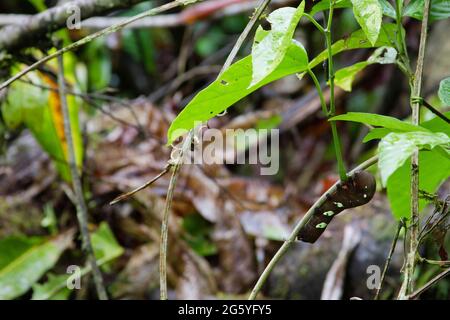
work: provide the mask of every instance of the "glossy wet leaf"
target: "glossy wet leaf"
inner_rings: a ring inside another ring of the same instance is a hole
[[[306,52],[302,45],[295,41],[292,41],[283,60],[277,68],[268,76],[264,80],[254,87],[248,88],[252,75],[251,56],[248,56],[232,65],[216,80],[206,88],[198,93],[181,112],[172,123],[168,131],[168,144],[170,144],[178,137],[184,134],[198,124],[205,122],[264,85],[289,75],[306,71],[308,67],[313,68],[322,62],[327,59],[327,52],[323,51],[313,60],[308,64]],[[333,54],[337,54],[343,51],[361,48],[371,48],[372,46],[361,29],[353,33],[346,39],[337,41],[332,47]],[[392,24],[387,24],[382,26],[382,30],[375,46],[378,47],[391,45],[391,39],[395,39],[395,34],[396,26]],[[262,38],[268,33],[262,29],[256,36]]]
[[[252,79],[250,86],[256,85],[273,72],[282,61],[288,49],[291,44],[293,35],[296,28],[304,11],[305,2],[301,2],[297,9],[290,7],[284,7],[276,10],[269,15],[267,19],[271,23],[271,28],[262,40],[255,38],[252,50]],[[263,30],[260,26],[258,31]]]
[[[450,106],[450,77],[443,79],[440,83],[438,93],[439,98],[444,105],[446,106]]]
[[[378,164],[382,184],[385,186],[390,176],[399,168],[400,168],[413,153],[416,149],[423,150],[431,150],[438,146],[450,147],[450,138],[444,133],[438,133],[418,131],[413,132],[391,133],[385,136],[380,142],[378,148],[378,153],[379,157]]]
[[[252,77],[252,60],[250,55],[232,65],[216,80],[206,88],[199,92],[181,112],[172,123],[168,132],[168,144],[172,143],[175,139],[194,127],[197,122],[202,123],[219,114],[235,103],[261,87],[285,76],[306,70],[308,65],[308,61],[305,49],[298,42],[292,41],[283,60],[273,72],[255,86],[249,87]]]
[[[72,241],[72,233],[66,233],[52,239],[11,237],[0,240],[0,300],[5,300],[17,298],[27,292],[35,282],[37,282],[47,271],[53,267],[58,260],[60,256],[68,247]]]
[[[382,8],[378,0],[351,0],[353,6],[353,10],[356,20],[373,46],[377,42],[378,36],[380,32],[382,21]]]

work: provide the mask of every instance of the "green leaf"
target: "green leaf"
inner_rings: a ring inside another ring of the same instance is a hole
[[[303,0],[297,9],[289,7],[284,7],[274,11],[267,18],[271,25],[271,29],[262,40],[256,39],[256,37],[252,50],[252,79],[250,86],[256,85],[264,79],[275,70],[282,61],[291,43],[294,32],[303,14],[305,3]],[[260,26],[258,31],[263,30]]]
[[[198,93],[182,111],[172,123],[168,131],[168,144],[171,144],[175,139],[194,127],[196,123],[202,123],[222,112],[235,103],[264,85],[291,74],[300,73],[305,71],[309,68],[313,68],[323,61],[327,59],[327,52],[323,51],[314,60],[307,64],[307,55],[305,50],[301,44],[293,40],[287,51],[283,60],[277,68],[259,84],[253,87],[248,88],[251,81],[251,55],[235,63],[231,66],[215,81],[206,88]],[[361,29],[351,34],[347,39],[337,41],[332,47],[333,54],[337,54],[346,50],[362,48],[368,48],[372,46]],[[392,24],[387,24],[382,26],[382,30],[375,46],[378,47],[390,45],[395,37],[396,26]],[[264,34],[260,32],[257,36],[261,38]],[[267,31],[261,31],[267,33]]]
[[[421,126],[433,132],[442,132],[450,136],[450,125],[442,119],[436,116],[436,117],[422,123],[421,122]],[[443,113],[446,117],[450,117],[450,111]]]
[[[401,167],[417,148],[421,150],[422,149],[431,150],[438,146],[450,146],[450,139],[445,133],[437,133],[418,131],[413,132],[391,133],[386,136],[380,141],[378,149],[379,160],[378,161],[378,166],[380,173],[382,185],[385,186],[389,178],[397,169]]]
[[[431,3],[429,18],[430,22],[443,19],[450,17],[450,0],[432,0]],[[413,0],[403,9],[403,16],[409,16],[418,20],[422,20],[423,16],[424,0]]]
[[[381,139],[390,133],[394,131],[393,130],[386,128],[375,128],[368,132],[367,135],[364,137],[363,142],[364,143],[369,142],[369,141],[377,139]]]
[[[419,126],[417,126],[408,122],[402,121],[393,117],[370,113],[350,112],[345,114],[340,115],[330,118],[330,121],[348,121],[357,122],[365,124],[387,128],[392,130],[396,130],[405,132],[414,131],[422,131],[427,132],[428,130]]]
[[[308,60],[306,52],[302,45],[294,40],[289,47],[283,60],[274,71],[258,84],[249,88],[252,76],[252,60],[250,55],[232,65],[216,80],[206,88],[199,92],[181,112],[172,123],[168,131],[168,144],[172,143],[175,139],[194,127],[197,122],[202,123],[219,114],[235,103],[261,87],[269,83],[289,75],[307,70]]]
[[[17,81],[10,88],[6,99],[1,107],[1,111],[6,124],[11,129],[15,129],[23,124],[30,130],[34,137],[45,151],[55,160],[55,164],[62,177],[67,181],[71,180],[69,167],[64,162],[68,162],[67,145],[67,141],[65,136],[61,105],[58,93],[54,91],[46,90],[28,83]],[[75,149],[77,164],[81,165],[83,156],[83,148],[81,134],[79,127],[78,112],[78,102],[75,97],[69,95],[67,98],[72,131],[72,136]],[[27,75],[27,80],[35,84],[56,89],[57,85],[55,81],[49,77],[36,72],[32,72]]]
[[[36,282],[44,275],[46,271],[53,267],[58,260],[63,251],[68,248],[72,241],[73,232],[68,232],[50,240],[35,238],[22,238],[12,237],[0,240],[0,250],[1,254],[0,263],[0,300],[7,300],[16,298],[27,292],[35,282]]]
[[[118,243],[107,223],[102,222],[97,230],[91,236],[94,252],[96,256],[99,267],[103,266],[123,254],[124,250]],[[48,281],[43,284],[35,284],[33,287],[33,294],[32,299],[35,300],[64,299],[70,292],[67,288],[67,281],[71,274],[63,274],[59,275],[50,275]],[[81,270],[81,276],[88,274],[91,270],[89,265]]]
[[[66,300],[69,298],[71,291],[67,286],[67,280],[70,275],[66,274],[56,275],[49,273],[47,277],[47,281],[43,284],[37,283],[33,285],[33,291],[32,300]]]
[[[419,174],[419,189],[434,194],[439,187],[450,175],[450,160],[435,150],[429,151],[419,151],[419,163],[420,167]],[[409,158],[402,166],[391,175],[387,183],[387,194],[393,214],[397,219],[410,217],[410,202],[411,196],[410,192],[411,168],[410,170],[411,163]],[[422,210],[426,204],[425,200],[419,198],[419,209]]]
[[[440,83],[438,93],[438,95],[442,103],[446,106],[450,106],[450,77],[443,79]]]
[[[381,47],[376,49],[374,53],[365,61],[359,62],[352,65],[348,67],[343,68],[339,70],[335,73],[335,84],[340,87],[344,90],[350,92],[352,89],[352,84],[357,73],[359,72],[369,65],[377,63],[381,64],[385,64],[394,63],[396,59],[397,53],[395,49],[391,47]]]
[[[392,24],[384,24],[381,26],[381,30],[375,45],[372,45],[368,40],[362,28],[354,32],[348,37],[344,39],[340,40],[336,42],[332,45],[332,50],[333,56],[341,52],[349,50],[365,48],[378,47],[386,46],[388,47],[393,45],[395,41],[396,35],[396,25]],[[327,50],[324,50],[309,63],[309,68],[314,68],[328,58],[328,54]]]
[[[383,14],[389,17],[394,19],[396,18],[396,14],[395,10],[388,0],[381,0],[379,1],[382,8]]]
[[[309,14],[313,16],[320,11],[329,10],[330,6],[330,0],[323,0],[314,5]],[[334,8],[350,8],[352,5],[350,0],[336,0],[334,4]]]
[[[381,27],[382,21],[382,8],[378,0],[351,0],[353,7],[353,11],[356,19],[359,24],[366,35],[368,40],[370,41],[372,45],[375,45],[379,35]]]
[[[107,223],[103,222],[96,231],[92,234],[91,238],[92,244],[96,258],[100,263],[104,260],[110,260],[115,258],[119,256],[123,253],[123,248],[119,245]]]
[[[450,136],[450,127],[447,122],[446,122],[437,116],[429,120],[420,124],[420,126],[432,132],[442,132]],[[375,139],[380,139],[392,132],[400,132],[403,130],[396,130],[385,128],[374,128],[364,137],[363,141],[364,143]],[[450,111],[443,114],[448,117],[450,117]]]
[[[364,69],[364,68],[370,64],[368,61],[363,61],[354,64],[348,67],[343,68],[339,70],[335,73],[335,84],[340,87],[344,90],[350,92],[352,89],[352,84],[357,73]]]

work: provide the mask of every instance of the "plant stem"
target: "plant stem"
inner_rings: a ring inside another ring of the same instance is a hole
[[[219,76],[231,65],[239,50],[257,21],[260,17],[269,4],[271,0],[261,0],[254,12],[251,18],[236,42],[226,60],[219,74]]]
[[[259,292],[267,280],[271,272],[275,266],[287,251],[290,247],[296,240],[298,234],[304,226],[309,220],[313,215],[316,208],[322,205],[327,199],[327,195],[331,193],[336,190],[337,184],[340,182],[337,182],[321,196],[305,214],[299,222],[295,226],[293,230],[288,238],[283,244],[273,257],[260,276],[251,293],[248,299],[251,300],[255,300]],[[361,164],[350,172],[349,175],[350,175],[360,170],[366,169],[378,161],[378,157],[374,156]]]
[[[321,86],[316,76],[311,69],[308,69],[308,73],[312,79],[316,88],[316,90],[318,93],[320,99],[322,110],[322,111],[324,114],[324,115],[328,116],[328,108],[326,104]]]
[[[93,274],[93,277],[98,296],[100,300],[106,300],[108,299],[106,291],[103,283],[103,279],[95,257],[88,229],[88,212],[83,193],[82,186],[77,167],[70,120],[70,116],[67,103],[64,73],[63,55],[58,57],[58,83],[60,100],[63,116],[64,132],[66,140],[69,164],[74,192],[76,199],[77,217],[82,238],[82,245],[87,255],[87,258]]]
[[[314,26],[323,34],[325,33],[325,31],[323,27],[309,14],[305,13],[303,13],[303,17],[304,16],[309,20],[310,20],[311,24],[312,22]]]
[[[405,34],[402,25],[402,16],[403,4],[403,0],[395,0],[396,23],[397,27],[397,41],[399,48],[400,57],[402,57],[402,65],[404,65],[407,69],[406,71],[410,76],[411,74],[409,59],[406,44],[405,38]]]
[[[442,279],[450,274],[450,268],[446,269],[446,270],[439,274],[428,282],[421,288],[417,290],[408,296],[408,299],[414,299],[416,298],[425,291]]]
[[[168,300],[167,291],[167,258],[168,226],[168,222],[173,195],[179,173],[181,169],[182,165],[183,154],[190,148],[194,135],[194,129],[189,131],[185,141],[180,151],[179,160],[173,167],[173,170],[166,199],[166,203],[163,216],[161,228],[160,259],[160,296],[161,300]],[[231,65],[239,50],[247,37],[259,18],[262,14],[267,6],[270,2],[270,0],[261,0],[253,15],[245,28],[239,37],[222,68],[219,74],[219,76]]]
[[[328,78],[330,89],[330,96],[329,111],[327,115],[329,118],[335,116],[335,104],[334,87],[335,89],[334,80],[335,76],[334,73],[333,60],[332,45],[331,32],[333,13],[334,9],[334,5],[333,1],[330,1],[330,8],[328,18],[327,26],[325,30],[326,43],[328,55]],[[346,181],[347,179],[346,171],[343,159],[340,139],[336,125],[334,121],[330,123],[332,131],[333,142],[335,150],[338,167],[339,175],[341,181]]]
[[[161,228],[160,253],[160,300],[168,300],[167,287],[167,259],[168,237],[169,219],[171,207],[173,199],[174,192],[179,174],[181,168],[183,163],[183,160],[186,150],[188,150],[192,142],[193,136],[193,130],[191,130],[186,137],[179,154],[179,158],[175,160],[175,162],[172,166],[172,173],[168,189],[162,221]]]
[[[408,229],[410,242],[409,250],[406,258],[405,273],[403,282],[398,297],[400,299],[407,299],[408,294],[413,290],[413,279],[416,261],[416,254],[418,246],[419,222],[419,151],[416,149],[411,158],[411,212],[410,225]],[[430,0],[424,0],[424,6],[422,24],[417,64],[412,87],[411,97],[419,97],[421,92],[421,88],[425,51],[427,34]],[[411,104],[412,112],[412,123],[419,126],[420,120],[420,105],[417,101]]]
[[[385,276],[389,267],[391,260],[397,244],[401,229],[402,229],[404,225],[402,220],[401,219],[398,223],[397,229],[393,240],[391,244],[390,250],[386,261],[383,270],[380,281],[380,283],[379,287],[378,287],[375,295],[374,300],[378,300],[380,292],[381,292],[383,281],[384,283]]]

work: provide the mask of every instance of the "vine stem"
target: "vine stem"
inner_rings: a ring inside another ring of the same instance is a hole
[[[75,197],[77,212],[77,217],[82,238],[82,246],[87,255],[88,262],[91,268],[98,297],[101,300],[107,300],[108,298],[106,290],[103,283],[103,279],[95,257],[88,229],[88,211],[83,194],[82,186],[76,162],[75,150],[73,142],[72,132],[69,113],[66,96],[66,89],[64,75],[64,70],[63,55],[58,56],[58,84],[60,101],[63,115],[64,132],[66,139],[69,165]]]
[[[172,173],[168,189],[163,215],[161,226],[160,253],[160,300],[168,300],[167,287],[167,259],[168,237],[169,219],[171,207],[173,199],[174,192],[181,167],[182,167],[184,157],[186,150],[188,150],[192,142],[193,136],[193,130],[191,130],[186,137],[183,144],[177,159],[176,158],[175,163],[171,165],[172,169]]]
[[[254,287],[248,299],[251,300],[255,300],[258,294],[267,280],[270,274],[273,269],[290,247],[296,240],[298,234],[313,215],[316,208],[322,205],[327,199],[327,195],[335,191],[339,182],[336,182],[333,186],[324,193],[310,208],[296,225],[287,240],[283,244],[273,257],[262,273]],[[358,171],[366,169],[374,164],[378,161],[378,157],[374,156],[361,164],[351,171],[349,174],[350,175]]]
[[[378,300],[386,274],[390,264],[394,252],[399,238],[400,233],[404,225],[403,220],[400,220],[398,223],[397,229],[389,251],[389,253],[384,266],[380,281],[380,284],[377,289],[374,298],[374,300]]]
[[[398,299],[407,299],[409,293],[413,290],[414,284],[414,279],[413,279],[416,261],[416,257],[417,249],[419,244],[418,239],[419,229],[420,225],[419,220],[419,151],[416,149],[411,158],[411,210],[410,225],[408,229],[409,233],[409,248],[405,267],[404,278],[398,297]],[[424,0],[424,6],[419,48],[416,70],[414,76],[411,93],[411,97],[419,97],[421,92],[421,87],[424,61],[426,44],[428,23],[430,4],[430,0]],[[415,101],[411,104],[412,112],[412,123],[419,126],[420,120],[420,103]]]
[[[169,10],[183,5],[183,1],[173,1],[168,3],[141,13],[121,22],[87,36],[65,47],[58,50],[52,54],[48,55],[31,65],[27,67],[9,79],[4,82],[0,85],[0,90],[5,88],[31,71],[36,69],[45,63],[67,52],[72,51],[86,44],[99,37],[113,33],[120,30],[126,26],[132,23],[145,17],[152,16]],[[193,3],[198,2],[203,0],[193,0],[188,3]]]
[[[405,65],[407,69],[407,74],[411,74],[409,59],[406,44],[404,31],[402,25],[402,16],[403,4],[403,0],[395,0],[396,23],[397,27],[397,39],[398,45],[400,49],[399,50],[400,55],[403,59],[403,65]]]
[[[172,174],[168,189],[161,227],[160,258],[160,300],[168,300],[167,289],[167,259],[168,237],[168,225],[170,213],[170,210],[173,198],[173,194],[182,165],[183,156],[190,147],[194,137],[194,133],[195,129],[189,131],[185,140],[181,148],[178,160],[172,167]],[[260,17],[271,0],[261,0],[251,18],[236,42],[221,69],[219,76],[231,65],[243,43]]]
[[[328,18],[327,26],[324,31],[326,40],[327,51],[328,55],[328,78],[330,89],[330,96],[329,109],[327,114],[328,118],[335,116],[335,90],[334,78],[335,78],[333,62],[332,43],[331,31],[333,14],[334,10],[334,2],[330,0],[330,8]],[[337,160],[338,166],[338,170],[341,181],[346,181],[347,179],[346,171],[341,150],[342,150],[340,139],[335,121],[332,121],[330,124],[332,131],[333,142]]]

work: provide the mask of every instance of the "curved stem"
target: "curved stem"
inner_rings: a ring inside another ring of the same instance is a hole
[[[328,55],[328,78],[330,89],[330,99],[328,117],[333,117],[335,114],[335,87],[334,82],[335,74],[334,76],[333,56],[332,47],[331,30],[334,7],[332,1],[330,1],[330,9],[328,17],[327,27],[325,31],[326,43]],[[335,122],[331,122],[331,126],[334,146],[338,165],[339,176],[341,181],[346,181],[347,179],[346,170],[343,159],[341,148],[341,144],[337,128]]]
[[[299,222],[295,226],[293,230],[288,238],[283,244],[273,257],[262,273],[254,287],[248,299],[251,300],[255,300],[259,292],[267,280],[271,272],[275,266],[287,251],[290,247],[296,240],[298,234],[304,226],[309,220],[313,215],[316,208],[323,204],[327,200],[327,195],[335,191],[337,186],[338,182],[337,182],[320,197],[314,204],[305,214]],[[374,164],[378,161],[378,157],[374,156],[361,164],[350,172],[350,175],[360,170],[366,169]]]
[[[401,299],[407,299],[409,294],[413,289],[414,281],[413,277],[416,263],[416,253],[419,244],[418,239],[420,223],[419,218],[419,153],[416,149],[411,158],[411,214],[409,232],[410,243],[405,268],[405,274],[398,298]],[[421,86],[425,53],[425,52],[430,4],[430,0],[425,0],[424,3],[423,18],[422,23],[418,57],[416,69],[412,86],[411,97],[419,97],[421,92]],[[416,102],[411,104],[412,112],[412,123],[419,126],[420,120],[420,104]]]
[[[329,111],[324,98],[323,91],[319,82],[316,76],[311,69],[308,69],[307,71],[313,81],[319,96],[323,113],[328,117]]]
[[[167,256],[169,224],[169,220],[171,208],[174,192],[180,171],[182,166],[185,153],[189,149],[193,139],[193,130],[191,130],[186,137],[179,154],[173,165],[171,165],[173,171],[171,177],[166,198],[165,206],[162,219],[161,229],[160,250],[160,300],[168,300],[167,287]]]
[[[404,31],[402,25],[402,19],[403,1],[401,0],[395,0],[396,23],[397,29],[397,41],[399,48],[399,52],[402,59],[402,63],[406,68],[406,73],[411,77],[411,73],[409,59],[406,44]]]
[[[312,22],[313,24],[320,32],[324,34],[325,32],[324,28],[309,14],[307,13],[303,13],[303,17],[304,16],[309,20],[310,20],[311,24]]]

